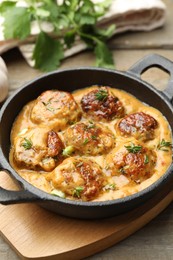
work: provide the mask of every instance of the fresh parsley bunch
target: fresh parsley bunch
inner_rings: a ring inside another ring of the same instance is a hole
[[[103,0],[102,2],[95,4],[90,0],[63,0],[59,1],[51,0],[24,0],[24,6],[19,6],[20,1],[12,0],[10,1],[3,1],[0,5],[0,12],[4,19],[3,28],[4,26],[4,35],[5,39],[19,39],[24,40],[31,35],[31,27],[33,22],[37,22],[40,31],[36,38],[36,42],[33,54],[33,59],[35,62],[35,68],[41,69],[43,71],[50,71],[56,69],[60,64],[64,57],[64,49],[72,47],[76,39],[80,39],[85,42],[88,48],[94,50],[96,58],[96,66],[111,68],[113,67],[113,58],[111,53],[106,44],[106,40],[111,37],[115,30],[115,26],[112,25],[105,29],[98,28],[97,24],[99,19],[105,14],[111,4],[111,0]],[[52,28],[51,34],[47,33],[42,29],[42,24],[47,21]]]

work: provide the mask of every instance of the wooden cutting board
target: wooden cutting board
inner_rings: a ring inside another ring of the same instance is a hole
[[[103,250],[115,244],[133,233],[150,221],[168,206],[173,200],[173,190],[169,191],[163,191],[158,194],[149,201],[138,208],[132,211],[122,215],[107,219],[99,220],[78,220],[60,216],[46,210],[34,204],[25,204],[5,206],[0,205],[0,229],[2,235],[22,259],[53,260],[54,259],[62,260],[80,259],[86,257]],[[17,189],[17,188],[9,176],[5,172],[0,172],[0,181],[4,188],[13,189]]]

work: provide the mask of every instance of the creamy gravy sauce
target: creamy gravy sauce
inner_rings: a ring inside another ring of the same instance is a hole
[[[166,171],[170,165],[172,161],[172,152],[170,148],[168,151],[157,150],[157,146],[160,142],[163,139],[172,143],[172,139],[170,127],[166,119],[158,110],[143,103],[130,94],[118,89],[111,89],[111,92],[120,99],[124,106],[127,114],[138,112],[142,112],[146,113],[150,115],[156,119],[158,123],[158,127],[155,131],[155,139],[145,142],[145,146],[156,151],[157,156],[157,160],[154,173],[151,177],[139,184],[133,182],[128,180],[125,176],[109,176],[109,172],[104,169],[104,173],[110,178],[110,181],[115,183],[117,189],[102,193],[93,201],[97,201],[110,200],[120,198],[131,195],[144,189],[152,184],[160,178]],[[35,101],[30,101],[22,110],[14,122],[13,127],[11,133],[11,141],[12,147],[10,153],[10,162],[14,169],[25,179],[33,185],[40,189],[50,193],[52,189],[51,184],[44,178],[48,173],[41,171],[37,171],[29,170],[24,167],[20,167],[15,163],[13,155],[13,147],[14,139],[23,129],[33,127],[39,127],[30,120],[30,115],[34,102]],[[116,119],[108,123],[102,123],[110,128],[114,134],[116,138],[116,146],[127,141],[134,140],[131,138],[127,138],[117,135],[116,131],[114,126],[119,119]],[[82,96],[95,88],[96,87],[90,87],[80,90],[76,90],[73,95],[77,103],[80,105],[80,103]],[[86,158],[90,158],[98,163],[101,167],[105,168],[105,157],[108,155],[103,155],[101,156],[89,156]],[[63,140],[63,136],[60,132],[60,136]],[[80,119],[85,121],[85,118]],[[53,128],[50,126],[50,130]]]

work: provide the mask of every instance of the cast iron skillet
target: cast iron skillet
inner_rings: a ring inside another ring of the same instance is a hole
[[[159,194],[164,189],[170,190],[171,183],[173,182],[173,163],[169,168],[165,174],[160,179],[150,186],[142,191],[130,196],[120,199],[101,202],[81,202],[62,199],[48,194],[31,185],[16,173],[10,165],[8,160],[10,147],[10,133],[14,120],[24,105],[31,100],[35,99],[44,91],[48,89],[56,89],[67,91],[71,91],[89,86],[95,84],[102,85],[106,85],[124,90],[135,96],[140,100],[160,110],[167,119],[173,132],[173,62],[172,62],[161,56],[154,54],[145,57],[132,67],[126,72],[115,71],[97,68],[82,68],[66,70],[61,70],[50,73],[40,77],[27,84],[15,92],[4,104],[0,113],[0,141],[1,145],[0,150],[0,167],[7,172],[14,178],[21,187],[21,191],[10,191],[0,187],[0,202],[5,205],[26,202],[35,202],[43,207],[62,215],[78,218],[89,219],[109,217],[128,211],[140,205],[148,200],[153,196]],[[166,88],[163,92],[157,90],[149,84],[143,81],[140,77],[143,72],[152,67],[158,67],[170,74],[170,79]]]

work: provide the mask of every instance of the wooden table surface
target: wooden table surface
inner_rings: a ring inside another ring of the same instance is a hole
[[[144,227],[128,238],[116,245],[102,252],[88,258],[86,259],[95,260],[100,259],[105,260],[109,259],[130,260],[146,259],[153,260],[173,260],[173,203],[171,203],[166,210]],[[148,33],[141,32],[135,33],[127,33],[115,37],[110,43],[113,50],[114,57],[116,64],[116,69],[121,70],[126,70],[137,61],[149,53],[156,53],[165,56],[173,61],[173,21],[172,17],[173,13],[173,0],[165,0],[166,5],[168,6],[167,19],[165,27]],[[17,49],[14,49],[4,54],[3,57],[7,65],[9,71],[10,87],[10,93],[11,93],[25,83],[43,73],[29,67]],[[168,81],[169,77],[166,73],[158,69],[153,68],[149,70],[142,75],[142,78],[160,89],[164,89]],[[94,55],[90,52],[84,52],[73,57],[66,59],[60,68],[65,68],[83,66],[92,66],[94,63]],[[20,259],[4,240],[0,236],[0,260],[16,260]]]

